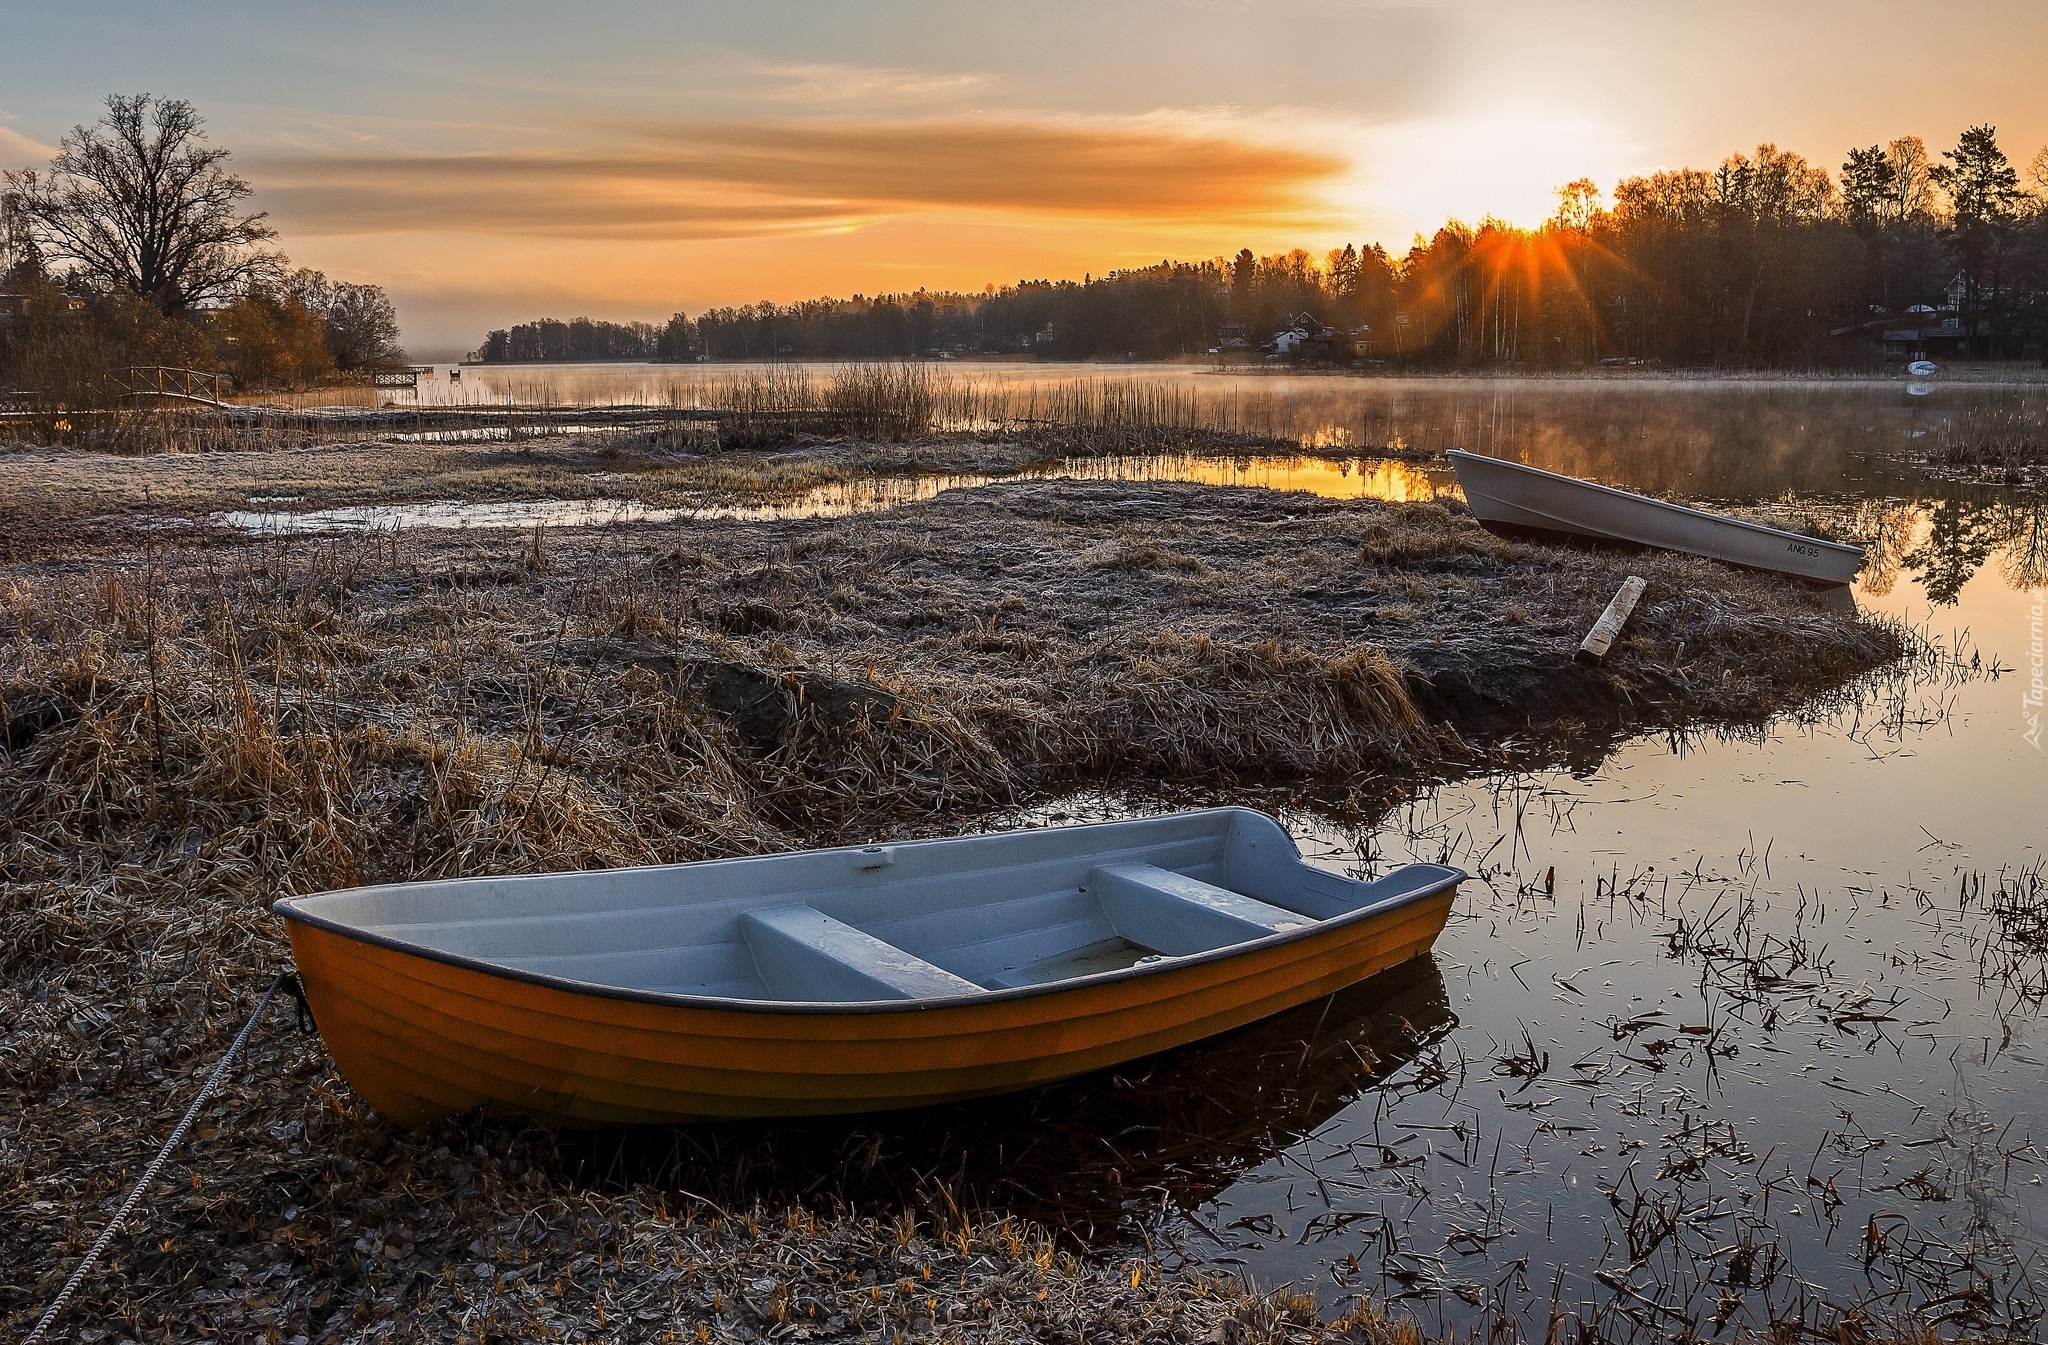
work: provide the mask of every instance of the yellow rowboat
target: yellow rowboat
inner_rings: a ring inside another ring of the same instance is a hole
[[[1370,883],[1310,867],[1280,825],[1257,811],[1227,808],[1121,822],[633,869],[386,885],[279,900],[318,1028],[345,1077],[372,1106],[405,1124],[472,1109],[534,1113],[571,1126],[864,1112],[991,1095],[1081,1074],[1221,1033],[1312,1000],[1427,952],[1446,922],[1461,870],[1412,864]]]

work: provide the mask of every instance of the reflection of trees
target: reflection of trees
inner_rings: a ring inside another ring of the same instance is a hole
[[[2001,531],[2003,544],[1999,556],[1999,568],[2002,575],[2014,588],[2027,590],[2048,587],[2048,507],[2039,502],[2007,506],[2000,511],[2007,516]]]
[[[1157,1217],[1163,1203],[1191,1210],[1288,1148],[1428,1052],[1457,1024],[1435,958],[1424,956],[1315,1001],[1221,1036],[1076,1079],[1002,1097],[857,1118],[808,1118],[564,1134],[561,1151],[565,1164],[620,1180],[675,1186],[739,1208],[787,1200],[826,1201],[892,1214],[908,1204],[1002,1207],[1083,1239],[1121,1236],[1135,1221]],[[1412,1086],[1425,1092],[1448,1079],[1426,1062]]]
[[[1866,499],[1853,501],[1841,521],[1842,532],[1866,549],[1866,558],[1860,577],[1863,592],[1875,596],[1890,594],[1908,554],[1921,512],[1919,503],[1894,500]]]
[[[1956,602],[1961,590],[2003,539],[1998,509],[1953,499],[1938,502],[1930,516],[1930,530],[1926,540],[1902,558],[1905,569],[1921,575],[1923,586],[1931,602],[1942,605]]]

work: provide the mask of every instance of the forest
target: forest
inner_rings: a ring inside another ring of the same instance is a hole
[[[1160,263],[1076,280],[1026,280],[976,293],[930,291],[720,307],[659,325],[545,320],[489,333],[477,354],[483,360],[855,358],[1004,354],[1056,359],[1161,358],[1272,348],[1275,335],[1296,328],[1319,339],[1291,345],[1293,355],[1431,366],[1574,366],[1602,361],[1719,368],[1852,366],[1924,353],[1980,359],[2042,358],[2048,333],[2048,147],[2022,172],[1998,144],[1995,126],[1974,126],[1938,155],[1917,136],[1851,149],[1836,172],[1768,143],[1709,168],[1666,170],[1622,180],[1606,193],[1588,179],[1559,188],[1557,212],[1538,228],[1450,221],[1397,256],[1378,243],[1332,249]]]

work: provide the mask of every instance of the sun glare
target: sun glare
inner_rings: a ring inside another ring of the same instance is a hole
[[[1605,190],[1631,169],[1635,148],[1613,127],[1582,118],[1494,114],[1401,123],[1373,129],[1356,152],[1357,172],[1343,189],[1344,205],[1384,225],[1389,244],[1417,232],[1428,234],[1449,217],[1475,224],[1488,215],[1526,228],[1538,225],[1555,213],[1557,187],[1576,178],[1591,177]]]

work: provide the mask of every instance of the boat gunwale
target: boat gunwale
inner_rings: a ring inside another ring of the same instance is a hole
[[[921,998],[851,1001],[771,1000],[653,990],[579,980],[446,951],[367,930],[299,909],[297,903],[331,892],[277,898],[270,910],[284,919],[361,943],[463,969],[577,995],[678,1008],[742,1013],[831,1015],[923,1012],[1007,1002],[1163,974],[1312,938],[1455,891],[1470,875],[1458,867],[1420,862],[1397,867],[1387,878],[1411,869],[1433,870],[1443,876],[1423,887],[1326,919],[1309,918],[1305,926],[1196,953],[1165,957],[1151,965],[1135,965],[1051,982],[964,994]],[[772,855],[695,861],[683,864],[631,866],[620,870],[585,870],[559,876],[571,877],[637,869],[680,870]],[[935,843],[989,836],[1035,834],[1053,829],[1026,828],[939,839]],[[1123,825],[1122,821],[1059,829],[1072,830]],[[1220,808],[1199,811],[1221,813],[1256,810]],[[828,847],[854,854],[867,847]],[[550,875],[491,875],[495,877],[542,877]],[[484,878],[436,881],[488,881]]]
[[[1796,532],[1679,503],[1507,459],[1460,449],[1448,449],[1445,456],[1481,461],[1624,499],[1696,517],[1735,528],[1836,551],[1845,555],[1868,556],[1865,548]],[[1603,534],[1640,545],[1669,551],[1671,546],[1626,537],[1609,529]],[[1796,573],[1788,571],[1766,571],[1772,573]]]

